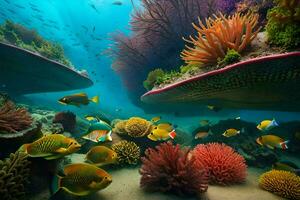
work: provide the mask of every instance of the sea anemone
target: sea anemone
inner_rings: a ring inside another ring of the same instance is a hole
[[[135,143],[130,141],[123,140],[121,141],[116,143],[112,145],[111,149],[117,153],[117,160],[120,165],[136,165],[138,162],[140,158],[140,148]]]
[[[291,172],[280,170],[271,170],[261,175],[259,179],[259,186],[265,190],[266,190],[282,197],[289,199],[294,199],[292,200],[300,199],[300,177]]]
[[[32,123],[32,119],[30,115],[26,109],[24,108],[16,108],[14,104],[10,101],[6,101],[0,108],[0,132],[14,133],[20,131],[24,130],[30,127]]]
[[[256,36],[260,29],[261,28],[255,29],[258,22],[258,14],[254,14],[250,12],[244,15],[237,13],[233,15],[228,17],[220,13],[219,16],[214,15],[214,18],[207,18],[205,22],[206,27],[198,17],[199,25],[198,27],[195,23],[191,23],[198,33],[198,35],[194,39],[191,35],[189,40],[183,38],[186,42],[193,45],[193,47],[186,45],[186,49],[182,51],[181,56],[184,61],[188,64],[216,64],[217,60],[225,57],[227,50],[233,49],[239,53],[245,49],[251,42]]]
[[[189,149],[180,149],[180,145],[174,145],[170,143],[162,143],[154,149],[148,148],[145,153],[145,157],[142,157],[142,165],[140,170],[140,174],[142,175],[140,182],[141,187],[153,191],[168,192],[172,192],[176,193],[180,195],[194,195],[198,193],[201,193],[206,191],[208,187],[208,177],[207,171],[203,168],[199,168],[199,164],[195,158],[191,155]]]
[[[201,165],[205,167],[209,170],[210,178],[209,182],[213,184],[228,185],[228,184],[239,183],[245,181],[246,176],[247,166],[245,163],[245,159],[240,155],[234,151],[234,149],[224,144],[216,143],[210,143],[205,145],[204,144],[200,144],[196,146],[192,153],[196,158]]]
[[[53,123],[59,123],[63,125],[64,131],[70,132],[74,131],[76,124],[76,115],[73,113],[69,111],[65,112],[60,112],[56,114],[53,120]]]
[[[146,135],[150,134],[150,133],[152,129],[152,124],[148,121],[144,119],[137,117],[132,117],[128,119],[125,126],[125,130],[129,136],[134,137],[142,137]]]

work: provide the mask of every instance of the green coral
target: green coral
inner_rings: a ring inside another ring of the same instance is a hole
[[[225,57],[221,60],[218,61],[218,65],[221,66],[226,66],[240,61],[241,60],[241,56],[236,50],[232,49],[231,49],[227,51]]]
[[[173,82],[171,81],[181,76],[181,73],[174,70],[173,70],[169,72],[165,72],[163,76],[158,77],[155,84],[158,85],[162,83],[166,83]]]
[[[275,0],[276,6],[269,11],[267,16],[268,22],[266,28],[268,36],[269,42],[274,45],[283,47],[289,49],[296,48],[300,46],[300,1],[294,0]]]
[[[30,162],[27,159],[27,155],[23,153],[19,152],[14,153],[10,154],[9,158],[8,158],[4,160],[0,160],[0,193],[1,199],[10,200],[19,200],[24,199],[25,195],[25,191],[24,186],[28,182],[29,174],[30,171],[29,166]]]
[[[51,42],[44,39],[40,36],[38,34],[35,30],[30,30],[21,25],[8,20],[6,20],[5,23],[0,26],[0,41],[3,42],[15,45],[19,47],[33,52],[37,52],[43,56],[61,63],[69,67],[73,67],[72,63],[65,57],[64,52],[62,46],[56,43]]]
[[[140,150],[139,146],[135,143],[130,141],[124,140],[121,141],[112,145],[112,150],[116,152],[117,154],[117,156],[118,164],[122,166],[127,165],[136,165],[138,162],[140,158]]]
[[[180,72],[181,74],[185,74],[185,73],[197,70],[200,66],[198,65],[200,64],[187,64],[189,65],[184,65],[180,67]]]
[[[163,76],[164,75],[164,71],[161,69],[156,69],[150,72],[149,73],[146,80],[143,83],[144,86],[147,90],[151,90],[154,86],[158,78]]]

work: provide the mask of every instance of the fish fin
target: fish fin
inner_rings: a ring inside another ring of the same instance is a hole
[[[63,105],[67,105],[67,104],[61,101],[59,101],[57,102]]]
[[[172,139],[174,139],[176,137],[176,133],[175,130],[173,130],[169,133],[169,137]]]
[[[147,138],[153,141],[157,141],[157,138],[151,134],[150,134],[146,137],[149,137]]]
[[[65,148],[61,148],[63,147],[56,149],[55,151],[56,153],[60,153],[61,154],[66,153],[67,149]]]
[[[99,103],[99,96],[95,96],[93,97],[89,100],[97,104]]]
[[[48,160],[52,160],[57,159],[63,157],[63,155],[57,154],[55,155],[53,155],[44,157],[44,159]]]
[[[76,196],[85,196],[90,194],[92,192],[90,191],[89,191],[85,190],[87,191],[76,192],[72,191],[65,187],[61,187],[61,189],[62,189],[68,193],[73,195]]]
[[[273,117],[272,124],[274,126],[279,126],[279,125],[275,119]]]
[[[274,149],[274,147],[270,145],[266,145],[268,148],[273,149]]]
[[[73,95],[74,96],[87,96],[87,94],[83,92],[82,93],[78,93]]]
[[[111,141],[112,141],[112,135],[111,137],[112,133],[110,130],[109,132],[106,136],[106,140]]]
[[[289,140],[285,141],[280,143],[280,147],[283,149],[288,149],[287,143],[289,143]]]
[[[30,144],[23,144],[18,150],[18,152],[20,152],[28,154],[27,150],[27,146]]]
[[[61,181],[62,177],[58,175],[55,175],[53,178],[51,186],[51,194],[53,195],[57,193],[61,188]]]

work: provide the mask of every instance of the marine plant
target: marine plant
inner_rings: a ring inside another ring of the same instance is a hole
[[[15,152],[17,153],[11,153],[9,157],[4,160],[0,160],[0,193],[1,199],[10,200],[19,200],[24,199],[25,195],[25,184],[27,184],[29,179],[30,171],[29,167],[30,163],[27,159],[27,155],[23,153],[19,152]]]
[[[9,101],[6,101],[0,108],[0,132],[3,133],[13,133],[24,130],[28,128],[29,128],[33,121],[30,115],[26,109],[24,108],[16,108],[16,107],[13,102]]]
[[[280,170],[271,170],[261,175],[259,179],[259,186],[265,190],[266,190],[282,197],[289,199],[294,199],[292,200],[300,199],[300,177],[295,174],[291,172]]]
[[[183,38],[187,43],[193,45],[193,47],[186,45],[186,49],[183,50],[181,54],[182,59],[188,64],[216,64],[219,59],[223,59],[226,54],[228,49],[233,49],[239,53],[243,51],[251,42],[257,35],[260,29],[261,28],[256,28],[258,21],[258,14],[254,14],[250,12],[246,14],[235,13],[235,14],[227,17],[227,16],[220,13],[219,16],[215,15],[214,14],[214,18],[207,18],[204,25],[202,21],[198,18],[199,25],[192,23],[193,26],[197,32],[198,35],[194,37],[191,36],[187,39]]]
[[[271,44],[289,49],[296,48],[300,46],[300,0],[274,0],[276,6],[269,11],[267,16],[268,22],[266,28],[268,34],[268,38]]]
[[[128,135],[132,137],[143,137],[149,134],[151,134],[150,133],[152,129],[152,124],[148,121],[142,118],[138,117],[130,117],[126,122],[125,126],[125,130]]]
[[[148,90],[151,90],[154,86],[158,78],[163,76],[164,75],[164,71],[162,69],[158,68],[159,69],[156,69],[152,71],[150,71],[148,75],[146,80],[143,83],[144,87]]]
[[[247,173],[247,165],[245,164],[245,160],[241,155],[234,151],[234,149],[222,143],[209,143],[207,144],[200,144],[196,146],[192,153],[201,165],[208,169],[209,173],[209,182],[213,184],[226,185],[237,183],[241,183],[245,181]]]
[[[136,165],[138,162],[140,158],[140,149],[138,145],[131,141],[123,140],[121,141],[116,143],[111,146],[112,150],[116,152],[117,154],[117,158],[118,164],[122,166],[127,165]]]
[[[153,148],[148,148],[145,153],[145,157],[142,157],[142,165],[140,169],[141,178],[140,183],[141,187],[151,191],[168,192],[175,193],[181,195],[195,195],[198,193],[202,193],[206,191],[208,187],[208,177],[207,171],[203,168],[198,168],[199,166],[198,162],[195,157],[190,154],[190,150],[187,148],[182,150],[179,145],[174,145],[170,143],[163,143]]]
[[[59,112],[54,116],[53,123],[59,123],[63,125],[64,131],[71,132],[73,132],[75,128],[76,124],[76,115],[72,112],[68,111],[66,112]]]
[[[221,66],[226,66],[240,61],[241,60],[241,56],[238,52],[233,49],[229,50],[228,50],[224,58],[223,59],[218,61],[218,65]]]

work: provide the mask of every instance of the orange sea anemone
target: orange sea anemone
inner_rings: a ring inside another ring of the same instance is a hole
[[[258,21],[259,15],[250,12],[245,15],[238,13],[228,17],[220,13],[219,16],[215,15],[214,14],[214,18],[209,18],[205,20],[206,27],[198,17],[199,25],[198,27],[195,23],[191,23],[198,33],[198,36],[193,37],[191,36],[187,39],[183,38],[186,42],[193,45],[193,47],[186,45],[186,49],[182,50],[181,57],[187,64],[215,64],[219,58],[224,58],[228,49],[233,49],[240,52],[246,48],[257,35],[260,29],[261,28],[256,28]]]

